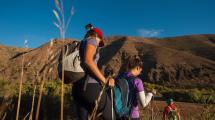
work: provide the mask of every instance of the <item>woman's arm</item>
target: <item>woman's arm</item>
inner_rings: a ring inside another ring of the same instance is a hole
[[[96,48],[95,46],[91,44],[87,44],[85,53],[84,58],[84,62],[89,69],[96,77],[104,83],[105,83],[107,82],[105,77],[104,76],[98,68],[95,62],[94,61],[94,56],[96,52]]]
[[[149,103],[150,102],[153,95],[152,93],[145,94],[145,93],[146,92],[142,91],[138,93],[139,98],[141,103],[143,107],[146,107]]]

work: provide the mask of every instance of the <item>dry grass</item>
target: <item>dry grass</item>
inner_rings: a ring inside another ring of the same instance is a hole
[[[20,104],[21,100],[22,88],[23,81],[24,71],[24,66],[25,56],[23,53],[22,59],[22,63],[20,64],[22,64],[21,68],[22,66],[21,71],[21,75],[19,87],[19,91],[18,104],[17,103],[18,106],[17,107],[16,120],[20,119],[19,118]],[[25,40],[24,44],[25,48],[28,48],[28,43],[27,42],[29,41]]]
[[[47,73],[49,69],[50,68],[46,67],[43,72],[43,77],[42,75],[40,82],[41,80],[39,95],[39,97],[37,106],[36,119],[37,120],[39,119],[39,115],[41,102],[43,91],[46,77],[46,73]],[[53,46],[53,40],[51,40],[50,45],[47,51],[46,60],[45,67],[48,63],[49,65],[50,57],[51,59],[53,55],[54,55],[52,50]]]
[[[6,120],[5,119],[7,115],[7,113],[4,113],[3,118],[2,116],[2,120]]]
[[[71,10],[70,15],[67,21],[66,22],[64,10],[64,5],[63,0],[54,0],[56,7],[57,10],[54,9],[53,12],[57,20],[57,22],[53,22],[55,26],[59,29],[61,38],[63,40],[62,53],[62,76],[61,93],[62,93],[61,96],[61,112],[60,119],[62,120],[64,119],[63,115],[64,117],[64,61],[63,63],[64,59],[64,44],[65,34],[67,30],[70,23],[72,17],[74,13],[74,9],[72,6]]]
[[[30,120],[34,119],[33,118],[34,107],[35,101],[36,89],[36,85],[34,85],[33,96],[31,108],[29,119]]]

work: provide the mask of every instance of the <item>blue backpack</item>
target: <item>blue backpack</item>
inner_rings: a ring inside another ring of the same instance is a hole
[[[134,77],[129,77],[127,78],[123,77],[119,77],[121,78],[117,79],[115,84],[114,91],[114,104],[116,115],[116,116],[120,118],[121,117],[129,117],[129,115],[131,104],[131,100],[129,98],[129,91],[130,91],[133,89],[128,86],[132,86],[128,84],[132,83],[130,82],[136,78]]]

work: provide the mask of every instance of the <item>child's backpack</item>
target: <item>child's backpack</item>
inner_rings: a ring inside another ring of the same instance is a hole
[[[67,83],[72,83],[77,81],[84,77],[85,75],[84,71],[80,64],[81,64],[80,57],[79,49],[80,45],[80,42],[76,41],[73,42],[68,44],[67,43],[64,47],[64,70],[63,68],[64,72],[64,83],[69,84]],[[62,79],[62,55],[63,57],[62,51],[60,54],[58,68],[58,74],[60,79]]]
[[[168,120],[178,120],[177,109],[173,109],[173,108],[169,106],[167,107],[171,110],[170,111],[168,114]]]
[[[135,77],[129,77],[127,78],[123,77],[119,77],[121,78],[117,79],[114,87],[114,105],[116,113],[116,117],[129,117],[129,115],[131,104],[131,99],[129,99],[129,92],[131,92],[133,88],[129,87],[131,82],[131,81],[135,79]]]

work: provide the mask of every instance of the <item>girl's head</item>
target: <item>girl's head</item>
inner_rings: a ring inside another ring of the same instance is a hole
[[[102,31],[98,28],[94,28],[92,24],[88,24],[84,27],[89,31],[86,32],[88,33],[86,33],[84,38],[94,37],[98,39],[99,41],[99,47],[103,47],[104,46],[103,35]]]
[[[166,102],[169,106],[170,105],[175,101],[171,98],[169,99],[167,99]]]
[[[141,59],[136,55],[132,56],[130,56],[126,62],[125,67],[126,67],[126,71],[132,72],[133,75],[137,76],[141,74],[143,66],[143,63]]]

